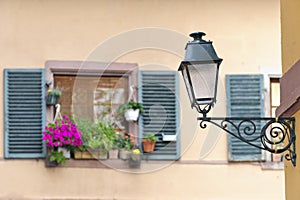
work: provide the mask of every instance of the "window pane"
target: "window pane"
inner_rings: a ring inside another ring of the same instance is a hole
[[[114,117],[115,112],[119,106],[127,101],[128,97],[128,79],[125,77],[114,77],[110,76],[98,78],[99,77],[85,76],[77,76],[55,75],[55,87],[59,88],[62,91],[62,95],[59,101],[61,105],[61,112],[63,115],[67,115],[71,117],[88,117],[96,121],[101,119],[114,120],[115,116]]]
[[[207,103],[211,103],[212,99],[214,98],[215,92],[216,75],[217,71],[217,64],[213,63],[215,64],[205,64],[207,65],[200,64],[188,65],[191,78],[191,80],[193,84],[193,88],[196,100],[202,99],[206,99],[207,100],[202,103],[206,104]],[[201,100],[197,103],[201,104]]]
[[[272,107],[275,106],[279,106],[280,104],[280,86],[279,82],[271,82],[271,93],[272,103]]]

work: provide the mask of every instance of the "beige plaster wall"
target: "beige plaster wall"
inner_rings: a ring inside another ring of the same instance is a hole
[[[299,38],[300,30],[299,21],[300,13],[299,15],[300,2],[296,0],[281,0],[280,6],[281,10],[281,27],[282,41],[281,39],[282,45],[281,44],[282,52],[282,64],[283,72],[285,72],[294,64],[299,60],[300,54],[300,42],[298,38]]]
[[[281,23],[282,45],[282,64],[283,72],[287,71],[299,60],[300,56],[300,39],[299,41],[300,28],[299,24],[300,16],[299,10],[300,6],[300,2],[296,0],[281,0]],[[300,198],[300,193],[297,187],[300,183],[300,168],[298,163],[296,167],[294,167],[287,162],[285,165],[285,176],[286,198],[288,200],[296,200]],[[298,111],[294,116],[298,123],[300,119],[300,112]],[[296,122],[296,137],[298,137],[298,134],[300,131],[298,124]],[[300,145],[298,138],[296,141],[296,146]],[[299,149],[296,149],[296,154],[299,155],[300,153]],[[299,163],[299,157],[298,155],[296,162]]]
[[[163,200],[167,199],[171,200],[178,199],[216,199],[247,200],[284,199],[275,190],[276,185],[280,185],[283,181],[282,176],[278,175],[274,175],[274,172],[257,170],[257,166],[245,165],[186,165],[184,164],[174,165],[156,172],[142,175],[122,173],[109,169],[69,168],[55,168],[53,169],[45,168],[43,162],[38,162],[25,161],[21,162],[0,162],[0,166],[1,174],[10,174],[10,176],[2,176],[0,184],[1,188],[1,199],[8,197],[13,197],[17,199],[27,198],[31,200],[44,198],[43,199],[103,199],[124,199],[137,200],[159,199]],[[272,181],[268,187],[262,185],[262,177]],[[12,173],[13,170],[18,173]]]
[[[226,116],[224,75],[234,73],[259,73],[261,67],[281,66],[279,0],[259,1],[227,0],[151,1],[99,1],[67,0],[63,1],[29,0],[1,0],[0,5],[0,23],[2,28],[0,34],[0,68],[23,67],[44,67],[45,60],[86,60],[97,46],[114,36],[133,29],[148,27],[154,27],[171,30],[187,36],[192,31],[205,31],[208,39],[212,40],[219,56],[224,59],[221,67],[218,97],[218,103],[212,112],[214,116]],[[159,171],[141,175],[136,175],[117,172],[111,169],[65,168],[49,169],[44,167],[43,161],[15,160],[3,160],[3,140],[0,138],[0,197],[51,198],[152,199],[284,199],[283,171],[263,171],[259,164],[226,164],[227,158],[226,134],[211,126],[206,130],[200,130],[196,120],[197,112],[191,110],[185,88],[180,78],[181,131],[182,143],[186,148],[182,149],[182,164],[178,163]],[[114,61],[138,63],[141,69],[155,69],[154,64],[164,65],[163,69],[176,70],[183,57],[159,50],[141,49],[142,50],[127,53],[119,57]],[[3,88],[0,87],[0,102],[3,101]],[[183,54],[186,41],[181,41]],[[108,48],[106,52],[109,56],[112,50]],[[4,82],[1,74],[0,81]],[[0,115],[1,122],[4,115]],[[3,125],[0,129],[3,134]],[[4,108],[0,107],[2,114]]]

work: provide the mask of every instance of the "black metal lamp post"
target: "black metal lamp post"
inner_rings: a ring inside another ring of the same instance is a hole
[[[197,32],[189,35],[195,39],[187,43],[185,59],[181,63],[178,70],[182,72],[183,77],[191,103],[191,108],[195,107],[202,116],[197,118],[200,120],[200,127],[204,129],[207,127],[207,122],[211,123],[244,142],[257,148],[265,150],[274,153],[281,153],[286,152],[285,157],[286,159],[291,161],[294,166],[296,166],[295,139],[296,141],[295,130],[295,119],[291,117],[289,118],[262,118],[260,117],[254,118],[221,117],[207,117],[208,113],[216,101],[217,88],[219,67],[222,61],[222,59],[218,57],[212,45],[212,41],[206,41],[201,38],[206,34],[202,32]],[[260,124],[263,123],[261,130],[260,135],[250,139],[248,136],[254,135],[257,131]],[[257,145],[257,140],[261,140],[261,145]]]

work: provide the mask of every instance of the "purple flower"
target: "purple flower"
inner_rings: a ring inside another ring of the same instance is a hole
[[[63,120],[59,121],[57,121],[54,123],[50,123],[45,127],[45,131],[43,133],[43,140],[46,141],[46,146],[49,147],[55,147],[59,146],[63,147],[74,146],[78,146],[82,145],[81,134],[81,133],[77,128],[76,124],[72,123],[70,119],[66,116],[62,116]]]

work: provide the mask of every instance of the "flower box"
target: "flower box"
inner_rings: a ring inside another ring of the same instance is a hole
[[[74,158],[77,159],[94,159],[103,160],[108,159],[108,153],[103,151],[93,150],[89,151],[76,151],[74,154]]]
[[[88,151],[76,151],[74,154],[74,158],[77,159],[95,159],[95,157]]]

